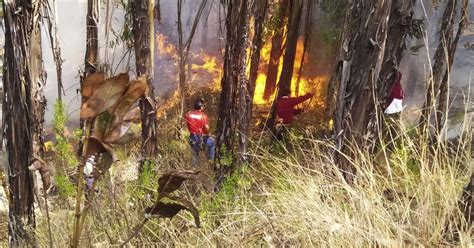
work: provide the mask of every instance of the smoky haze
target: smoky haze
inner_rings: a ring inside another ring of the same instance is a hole
[[[68,108],[70,124],[77,124],[79,119],[79,79],[84,62],[86,35],[86,16],[87,0],[63,0],[57,2],[59,40],[63,59],[63,81],[66,92],[64,99]],[[438,43],[438,20],[444,9],[443,1],[434,6],[430,0],[417,1],[416,18],[428,17],[426,24],[429,44],[427,52],[425,47],[411,53],[410,48],[422,44],[422,40],[410,40],[400,66],[403,76],[402,83],[405,89],[408,119],[414,120],[424,99],[424,87],[429,66],[427,54],[433,55]],[[187,83],[193,86],[206,86],[214,84],[220,80],[218,73],[211,73],[198,68],[210,58],[214,58],[218,67],[222,67],[223,53],[225,45],[225,10],[218,1],[209,1],[202,15],[193,40],[188,61],[189,65]],[[158,51],[159,44],[155,44],[154,86],[156,95],[168,95],[177,87],[178,81],[177,47],[178,41],[177,18],[177,1],[160,1],[162,23],[155,23],[156,34],[165,40],[167,45],[175,48],[166,53]],[[327,51],[328,41],[321,38],[325,33],[325,28],[330,24],[326,14],[318,7],[315,0],[312,18],[312,29],[303,74],[312,77],[316,75],[329,74],[332,55]],[[465,43],[474,42],[472,23],[459,42],[452,70],[450,94],[455,100],[454,108],[464,108],[463,95],[469,95],[467,90],[470,83],[470,75],[474,66],[474,52],[465,48]],[[105,7],[103,3],[100,10],[99,49],[99,62],[108,62],[116,73],[130,69],[130,74],[133,79],[135,69],[133,52],[124,57],[125,49],[123,44],[119,44],[112,48],[105,45],[106,15]],[[47,101],[46,123],[50,123],[52,119],[53,107],[57,94],[55,65],[50,51],[48,37],[43,33],[44,64],[47,77],[45,92]],[[188,38],[200,1],[183,1],[182,20],[184,41]],[[111,9],[112,17],[111,28],[118,32],[122,29],[124,18],[123,8],[118,5]],[[469,0],[469,14],[474,12],[474,0]],[[335,42],[335,37],[329,37],[329,42]],[[109,40],[116,39],[111,32]],[[472,109],[472,101],[467,105]],[[470,22],[474,21],[471,14]],[[469,96],[474,97],[472,91]]]

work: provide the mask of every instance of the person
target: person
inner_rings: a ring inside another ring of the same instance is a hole
[[[87,190],[91,190],[91,189],[93,185],[95,175],[94,175],[96,163],[96,155],[91,155],[87,160],[84,167],[83,171],[86,183],[86,186]]]
[[[384,113],[388,115],[391,115],[400,113],[403,109],[402,101],[404,98],[404,94],[401,83],[400,83],[402,76],[401,72],[397,70],[396,73],[394,85],[393,85],[389,95],[388,96],[385,103]]]
[[[382,130],[382,134],[383,138],[387,142],[387,149],[391,150],[395,149],[397,138],[399,132],[401,112],[402,112],[404,108],[402,104],[402,100],[404,99],[404,92],[401,83],[402,76],[401,71],[395,70],[395,79],[392,87],[382,107],[384,114],[382,118],[380,118]]]
[[[203,143],[207,148],[207,157],[210,161],[214,159],[215,151],[215,143],[212,137],[210,137],[209,132],[208,116],[204,111],[204,102],[201,100],[197,100],[194,105],[194,110],[189,111],[185,114],[185,118],[188,129],[190,133],[189,140],[192,150],[192,164],[197,165],[199,161],[199,153],[202,149]]]
[[[277,104],[277,115],[281,120],[283,125],[289,125],[293,123],[295,113],[296,114],[300,114],[302,111],[302,109],[295,109],[296,106],[301,103],[309,99],[314,95],[310,93],[308,93],[302,96],[296,97],[291,97],[290,94],[291,94],[290,90],[285,90],[282,92],[282,96],[279,100]]]
[[[291,97],[291,90],[285,90],[282,92],[282,96],[279,100],[277,104],[277,115],[280,123],[276,125],[276,132],[275,132],[277,140],[283,141],[283,138],[286,136],[285,133],[289,132],[288,127],[292,124],[294,119],[294,115],[302,113],[302,109],[294,108],[299,104],[311,98],[314,94],[308,93],[302,96],[296,97]]]

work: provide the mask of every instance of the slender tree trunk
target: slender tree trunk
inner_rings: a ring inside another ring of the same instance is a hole
[[[296,0],[290,2],[290,16],[291,20],[289,20],[287,29],[289,30],[285,51],[282,69],[278,85],[277,97],[274,99],[271,112],[271,116],[267,125],[273,129],[275,124],[276,116],[276,106],[278,105],[278,101],[282,96],[281,94],[286,90],[291,90],[291,83],[294,69],[295,57],[299,34],[299,27],[301,20],[302,6],[302,0]]]
[[[86,46],[85,61],[85,65],[84,78],[90,74],[95,73],[98,69],[98,35],[99,13],[99,0],[88,0],[87,10],[86,25],[87,25],[86,32]]]
[[[334,122],[334,130],[337,136],[342,130],[341,122],[333,121],[338,119],[341,120],[342,118],[342,114],[343,96],[341,92],[345,91],[344,87],[345,85],[341,83],[342,81],[342,70],[344,65],[345,53],[345,46],[344,48],[345,37],[349,31],[350,24],[349,20],[351,11],[351,5],[349,1],[344,1],[345,9],[344,19],[339,21],[341,27],[341,31],[337,40],[337,45],[335,46],[336,54],[334,55],[334,59],[335,63],[333,63],[329,82],[328,83],[326,95],[326,110],[325,123]],[[338,139],[339,144],[337,144],[338,148],[342,146],[342,140]]]
[[[62,102],[62,95],[64,94],[64,90],[62,80],[62,65],[63,61],[61,57],[61,49],[59,45],[59,41],[57,27],[57,19],[56,6],[56,2],[53,0],[54,13],[50,5],[50,2],[48,1],[45,2],[44,13],[45,19],[47,23],[50,44],[52,52],[56,67],[57,85],[57,90],[58,100]]]
[[[452,65],[454,61],[454,57],[459,40],[462,33],[467,26],[468,18],[467,7],[468,9],[468,0],[462,0],[460,8],[461,17],[459,22],[457,31],[453,41],[448,48],[448,64],[441,83],[438,103],[437,106],[437,132],[440,133],[444,126],[448,116],[447,108],[449,99],[449,76],[451,72]]]
[[[254,1],[252,8],[254,19],[254,35],[252,43],[252,49],[250,63],[249,88],[250,99],[253,99],[254,95],[260,62],[260,55],[261,49],[263,45],[262,35],[263,31],[268,8],[268,0],[263,0],[259,1]],[[253,108],[253,101],[250,101],[248,112],[250,117],[252,116]]]
[[[86,49],[84,61],[84,72],[80,81],[81,86],[83,81],[88,75],[98,72],[98,35],[99,13],[99,0],[88,0],[87,6],[86,25]],[[77,153],[80,158],[83,154],[83,143],[81,139]],[[80,120],[80,128],[84,129],[84,120]],[[61,95],[61,89],[59,89],[63,86],[58,84],[58,94]],[[85,99],[81,99],[81,103],[83,103]],[[87,132],[83,129],[83,134]]]
[[[83,76],[81,80],[81,86],[84,79],[89,75],[98,71],[98,35],[99,13],[99,0],[88,0],[86,20],[86,50],[84,62],[85,66]],[[81,120],[80,125],[83,130],[83,137],[86,138],[81,140],[78,151],[78,155],[83,161],[79,163],[77,171],[78,173],[76,203],[75,207],[76,211],[76,215],[74,221],[74,229],[71,242],[71,247],[78,247],[80,240],[80,236],[82,232],[81,217],[81,207],[82,197],[84,192],[83,185],[84,176],[83,171],[84,165],[86,160],[85,156],[87,148],[87,139],[89,138],[91,123],[91,119],[85,122]],[[58,89],[58,93],[60,94],[62,90]],[[85,99],[81,99],[82,104]]]
[[[247,50],[249,46],[250,35],[249,26],[251,7],[251,2],[243,1],[241,13],[244,20],[241,24],[241,36],[239,42],[242,44],[239,51],[238,50],[240,59],[238,66],[239,66],[239,79],[238,92],[239,98],[237,106],[238,112],[237,119],[238,117],[238,160],[239,164],[243,164],[249,161],[248,152],[248,140],[250,121],[253,103],[252,94],[252,86],[247,75]],[[257,22],[255,25],[259,25]]]
[[[34,236],[32,232],[27,231],[27,228],[35,228],[34,199],[34,187],[33,174],[27,169],[33,153],[33,143],[35,132],[35,117],[31,115],[33,111],[32,94],[31,90],[32,86],[32,75],[37,75],[37,71],[32,72],[30,66],[30,51],[36,49],[36,44],[32,45],[31,40],[34,24],[38,22],[33,19],[33,6],[31,1],[25,1],[4,0],[3,9],[5,29],[5,53],[3,85],[4,93],[3,115],[4,127],[4,135],[7,144],[8,160],[7,172],[8,176],[8,183],[11,197],[9,201],[9,218],[8,229],[10,246],[14,247],[27,245],[34,246]]]
[[[303,71],[305,56],[307,52],[308,44],[310,36],[312,24],[312,19],[311,21],[312,13],[312,4],[310,0],[305,0],[307,1],[304,1],[305,10],[304,35],[303,48],[303,52],[301,57],[299,70],[295,88],[295,94],[297,95],[299,94],[300,86],[301,79]]]
[[[183,0],[177,0],[178,18],[178,40],[179,62],[178,60],[179,68],[179,82],[178,87],[180,98],[180,115],[178,116],[183,116],[184,108],[186,85],[186,71],[187,59],[189,52],[191,44],[193,40],[196,29],[207,2],[207,0],[202,1],[199,7],[192,26],[188,39],[184,42],[182,23],[181,19],[182,5]]]
[[[344,61],[337,61],[337,64],[342,67],[335,71],[341,75],[333,75],[333,78],[340,78],[339,89],[339,109],[335,110],[339,112],[335,121],[335,126],[340,128],[340,131],[336,129],[336,142],[341,145],[342,152],[354,159],[357,153],[351,149],[350,144],[357,144],[362,145],[366,144],[365,135],[370,117],[367,111],[369,107],[374,104],[373,92],[379,73],[386,41],[388,24],[388,17],[390,13],[392,1],[386,1],[380,2],[375,0],[365,1],[363,5],[356,1],[351,3],[349,9],[349,16],[346,21],[342,44],[345,49],[341,57]],[[352,182],[353,177],[355,170],[350,161],[341,155],[336,158],[347,182]]]
[[[449,0],[446,5],[440,30],[440,41],[434,57],[434,62],[432,70],[432,74],[429,79],[425,102],[423,106],[420,122],[420,127],[422,131],[427,131],[430,124],[430,116],[435,108],[436,100],[438,96],[442,80],[447,70],[449,61],[449,55],[448,51],[453,41],[453,29],[455,18],[455,11],[458,0]],[[438,113],[437,114],[435,110],[434,115],[436,121]]]
[[[31,91],[31,97],[33,120],[33,155],[41,158],[44,152],[43,145],[44,144],[43,137],[43,128],[46,100],[43,93],[43,89],[46,83],[44,72],[42,55],[41,28],[40,21],[33,23],[31,36],[30,49],[30,65]],[[35,18],[40,19],[42,12],[42,0],[38,0],[33,3],[34,12],[33,21]]]
[[[265,100],[269,100],[272,95],[275,91],[278,77],[278,71],[280,62],[280,58],[283,53],[284,30],[285,23],[289,13],[288,9],[291,1],[283,0],[278,3],[278,7],[277,12],[274,17],[275,24],[275,28],[273,32],[269,63],[268,64],[267,75],[263,97]]]
[[[154,0],[135,0],[132,5],[133,31],[137,71],[137,75],[146,77],[148,85],[148,89],[144,96],[140,100],[140,104],[142,127],[142,144],[141,149],[142,161],[139,167],[142,169],[144,163],[151,160],[157,154],[157,123],[155,115],[156,104],[154,98],[154,89],[152,83],[153,72],[154,34],[154,16],[153,14]]]
[[[234,147],[235,135],[236,131],[243,131],[242,123],[246,121],[248,117],[239,118],[239,115],[248,115],[247,111],[248,107],[247,103],[248,95],[248,80],[246,74],[246,49],[248,45],[248,18],[250,6],[249,0],[236,0],[228,3],[228,9],[226,23],[226,46],[224,58],[224,74],[221,83],[222,88],[218,115],[216,145],[216,157],[217,161],[215,169],[216,175],[216,189],[220,188],[226,176],[234,171],[237,163],[233,158],[235,156]],[[224,161],[223,154],[229,154],[232,158],[232,162]],[[245,135],[238,133],[239,141],[239,148],[241,148],[241,140],[246,139]],[[239,154],[239,161],[245,160],[245,154]],[[244,113],[239,113],[239,111],[244,111]]]

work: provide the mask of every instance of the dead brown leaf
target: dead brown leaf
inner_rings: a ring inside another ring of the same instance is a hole
[[[186,210],[190,212],[193,216],[196,226],[200,228],[200,220],[199,213],[195,206],[190,202],[186,200],[179,197],[173,196],[169,196],[171,197],[166,197],[162,198],[157,202],[156,202],[154,206],[145,209],[145,213],[150,214],[156,217],[167,218],[172,218],[182,210]]]
[[[117,107],[115,108],[114,113],[117,117],[121,118],[126,114],[139,98],[143,96],[147,89],[147,85],[146,78],[142,76],[143,77],[140,77],[136,80],[131,82],[129,87],[118,103]]]
[[[90,74],[86,77],[82,83],[81,90],[81,94],[83,98],[87,98],[91,97],[94,91],[103,83],[104,83],[105,77],[105,76],[104,72],[95,72],[97,73]]]
[[[107,134],[104,138],[103,141],[107,143],[114,144],[118,144],[129,141],[135,138],[140,137],[140,127],[136,124],[132,122],[126,122],[124,121],[119,123],[109,132]]]
[[[158,179],[159,188],[158,189],[159,195],[166,195],[171,193],[176,190],[181,186],[184,181],[191,179],[191,180],[195,180],[200,172],[198,171],[174,171],[165,174]]]
[[[141,115],[140,108],[137,106],[128,111],[123,117],[123,121],[130,121],[136,123],[140,123],[141,121]]]
[[[109,78],[93,92],[92,96],[82,105],[81,110],[81,119],[86,119],[93,118],[99,114],[103,112],[116,105],[117,101],[121,98],[127,87],[129,81],[129,77],[128,73],[122,73],[117,76]]]
[[[35,157],[31,164],[27,167],[30,171],[34,171],[38,170],[41,176],[42,181],[43,183],[43,187],[44,189],[48,189],[50,185],[51,181],[51,173],[49,168],[45,161],[38,157]]]

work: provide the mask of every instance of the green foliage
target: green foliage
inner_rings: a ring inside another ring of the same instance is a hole
[[[59,174],[54,177],[55,178],[55,182],[58,190],[59,195],[62,197],[71,197],[75,196],[76,192],[75,186],[73,184],[66,175],[62,174]]]
[[[69,168],[75,167],[79,163],[75,153],[72,147],[66,138],[58,135],[56,135],[57,139],[57,142],[54,147],[57,155]]]
[[[219,163],[220,166],[231,166],[233,163],[234,159],[232,153],[227,149],[225,145],[223,145],[220,150]]]
[[[266,26],[268,29],[273,31],[274,30],[279,28],[283,26],[286,19],[285,14],[286,9],[283,9],[282,4],[283,3],[276,3],[277,6],[275,7],[273,12],[271,18],[267,21]]]
[[[67,119],[66,107],[65,105],[62,101],[58,100],[57,100],[54,105],[53,123],[53,128],[55,133],[58,134],[62,134],[64,131],[65,126]]]
[[[330,46],[336,44],[334,43],[337,39],[338,35],[341,31],[341,25],[344,18],[347,2],[345,1],[321,0],[320,3],[321,9],[326,13],[328,21],[327,25],[321,25],[320,29],[322,40],[325,44]],[[328,52],[332,52],[331,50]]]
[[[330,19],[336,21],[341,21],[341,20],[344,16],[344,11],[347,5],[346,1],[323,0],[320,1],[320,2],[321,9],[325,12],[325,13],[329,15]]]
[[[76,155],[72,147],[69,142],[64,136],[64,131],[65,125],[67,121],[67,114],[65,110],[65,104],[59,100],[54,104],[53,127],[57,141],[54,146],[56,153],[62,162],[63,161],[67,167],[74,167],[78,165],[78,160]],[[74,136],[78,135],[80,136],[77,130],[74,131]]]
[[[112,28],[111,29],[112,34],[114,35],[115,39],[111,40],[108,45],[112,48],[113,47],[117,45],[123,44],[129,49],[133,48],[134,40],[132,30],[132,24],[131,13],[132,11],[131,2],[126,0],[121,0],[117,3],[118,7],[120,7],[124,9],[125,15],[122,30],[118,30],[118,31]]]
[[[72,135],[74,139],[79,140],[81,139],[83,134],[82,130],[83,129],[77,128],[73,130],[73,134]]]
[[[203,219],[210,214],[217,212],[225,211],[227,208],[234,209],[237,200],[248,192],[253,182],[251,176],[250,167],[248,164],[244,164],[234,171],[231,175],[227,177],[224,183],[218,193],[211,199],[202,201],[204,202],[200,209],[200,214]]]
[[[139,198],[143,198],[147,193],[158,188],[158,186],[157,182],[158,178],[155,171],[156,163],[151,160],[147,160],[143,163],[143,167],[138,179],[140,188],[139,186],[137,194]]]

